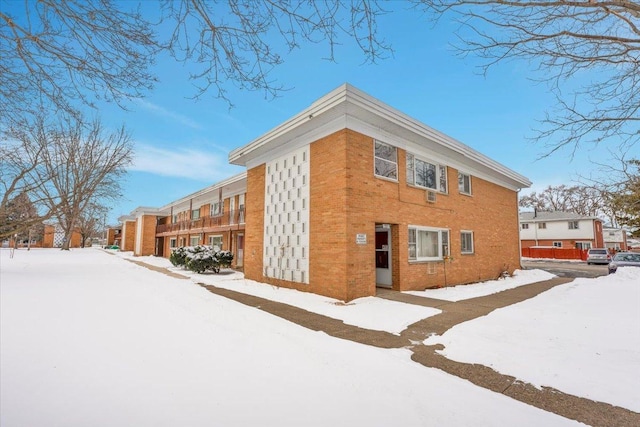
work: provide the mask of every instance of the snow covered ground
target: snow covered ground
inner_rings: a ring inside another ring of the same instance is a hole
[[[529,300],[495,311],[484,317],[455,326],[442,336],[427,339],[428,344],[442,343],[446,347],[441,353],[453,360],[469,363],[478,363],[538,386],[550,386],[565,392],[594,400],[606,402],[640,412],[640,295],[640,269],[632,267],[619,268],[616,274],[592,279],[577,279],[565,285],[558,286]]]
[[[280,288],[245,279],[242,273],[226,270],[219,274],[195,274],[181,268],[173,267],[168,259],[151,256],[141,257],[134,257],[132,252],[112,252],[117,256],[143,262],[154,266],[163,267],[192,278],[193,281],[212,285],[296,306],[315,313],[342,320],[346,323],[364,328],[385,331],[397,334],[413,323],[441,312],[437,309],[406,304],[370,297],[353,300],[346,305],[335,299],[285,288]],[[550,279],[556,276],[541,270],[516,270],[513,277],[480,283],[473,286],[460,286],[414,292],[407,292],[415,295],[452,301],[457,301],[491,294],[531,283]]]
[[[466,381],[410,361],[408,349],[385,350],[336,339],[213,294],[187,280],[171,278],[92,248],[67,252],[56,250],[17,251],[12,260],[8,250],[0,250],[0,426],[112,426],[116,425],[191,426],[344,426],[435,425],[458,426],[564,426],[579,424],[478,387]],[[604,322],[617,305],[599,308],[598,315]],[[385,316],[395,315],[395,309],[379,305]]]
[[[537,270],[515,270],[513,276],[502,279],[483,282],[472,285],[474,286],[463,285],[434,289],[430,289],[423,291],[409,291],[407,293],[419,296],[451,301],[459,301],[489,295],[528,284],[551,279],[554,275],[545,271],[536,269]]]

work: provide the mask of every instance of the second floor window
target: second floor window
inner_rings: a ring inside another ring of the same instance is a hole
[[[568,223],[568,227],[569,229],[573,229],[575,230],[579,229],[579,221],[569,221]]]
[[[544,223],[538,223],[538,228],[541,229],[546,229],[547,227],[546,228],[546,223],[542,222]]]
[[[471,176],[468,174],[458,172],[458,181],[459,193],[467,195],[471,195]]]
[[[413,153],[407,153],[406,159],[407,167],[407,182],[408,184],[435,190],[445,193],[447,192],[447,185],[446,166],[440,165],[418,158]]]
[[[394,147],[375,140],[374,159],[374,172],[376,176],[378,176],[396,180],[398,179],[397,170],[397,149]]]
[[[222,202],[218,201],[219,202],[213,202],[211,205],[210,212],[210,216],[214,217],[216,216],[220,216],[222,213],[222,208],[221,210]]]
[[[529,224],[527,223],[523,223],[522,225],[521,223],[521,228],[524,230],[529,228]]]
[[[191,213],[191,218],[192,220],[196,220],[200,218],[200,210],[198,209],[193,209]]]

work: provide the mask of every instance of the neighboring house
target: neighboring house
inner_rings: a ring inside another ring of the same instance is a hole
[[[245,213],[246,174],[245,172],[172,202],[160,208],[144,207],[137,208],[128,215],[118,218],[121,223],[119,237],[114,240],[123,251],[133,251],[135,256],[155,255],[169,257],[172,248],[183,246],[210,245],[220,250],[228,250],[234,253],[233,268],[241,268],[243,264]]]
[[[307,109],[245,146],[232,151],[229,156],[230,163],[247,167],[245,275],[248,279],[325,295],[346,301],[376,294],[376,285],[404,291],[461,284],[491,279],[520,267],[518,216],[518,191],[531,185],[528,179],[465,145],[427,126],[349,85],[345,84],[316,101]]]
[[[65,234],[61,227],[57,225],[45,225],[44,229],[44,233],[42,241],[42,248],[59,248],[63,245],[65,238]],[[81,247],[82,242],[82,238],[81,234],[77,231],[73,231],[71,237],[70,248],[77,248]]]
[[[613,251],[628,251],[627,235],[626,230],[617,228],[609,227],[603,227],[603,235],[604,247],[605,247]]]
[[[522,248],[539,247],[553,247],[569,249],[573,248],[583,250],[591,248],[604,248],[603,229],[602,221],[596,217],[580,215],[572,212],[553,211],[549,212],[534,211],[520,213],[520,236]]]
[[[65,236],[64,232],[61,227],[55,224],[45,224],[43,230],[42,236],[39,238],[33,238],[30,243],[28,240],[19,240],[17,243],[12,239],[7,240],[2,242],[2,247],[15,247],[24,248],[28,247],[33,248],[61,248],[64,242]],[[73,231],[71,237],[70,248],[77,248],[81,247],[82,237],[78,231]]]
[[[120,246],[120,242],[122,237],[122,227],[118,226],[119,227],[112,227],[108,228],[107,233],[107,238],[106,245],[109,246],[115,245]]]

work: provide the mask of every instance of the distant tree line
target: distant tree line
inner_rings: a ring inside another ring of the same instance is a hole
[[[346,40],[356,43],[366,62],[374,63],[392,55],[391,47],[378,32],[379,17],[392,11],[395,4],[366,0],[308,1],[269,0],[245,1],[165,0],[157,2],[117,2],[109,0],[23,1],[0,0],[0,199],[0,238],[27,232],[44,220],[54,218],[69,234],[73,228],[90,228],[91,206],[104,206],[119,193],[119,182],[132,159],[133,145],[125,129],[105,130],[99,121],[86,116],[101,101],[113,102],[125,108],[128,101],[144,97],[158,81],[152,67],[160,53],[188,66],[196,98],[208,93],[231,103],[229,87],[261,91],[270,99],[286,88],[270,74],[290,52],[308,43],[326,43],[328,60],[335,60],[337,47]],[[565,146],[574,152],[587,142],[614,144],[629,149],[637,144],[640,106],[640,62],[636,59],[640,43],[640,6],[637,2],[592,0],[579,2],[480,0],[412,0],[413,5],[437,20],[449,14],[460,20],[459,52],[487,59],[483,71],[506,59],[523,59],[536,66],[557,98],[557,109],[547,113],[537,139],[547,140],[548,155]],[[638,228],[638,159],[624,162],[620,171],[593,188],[561,188],[523,198],[523,203],[547,209],[561,208],[601,213],[614,222]],[[585,83],[573,78],[584,71],[595,71]]]
[[[72,232],[79,231],[86,238],[91,237],[104,222],[109,202],[119,197],[121,192],[120,181],[132,161],[133,145],[130,137],[124,128],[114,131],[105,131],[99,121],[86,122],[76,117],[68,117],[55,122],[48,121],[46,115],[42,114],[27,126],[16,122],[3,132],[6,139],[0,147],[2,196],[0,203],[0,240],[32,234],[34,229],[40,229],[44,221],[51,219],[64,231],[65,237],[62,249],[69,249]]]
[[[622,167],[617,170],[610,166],[606,168],[610,175],[602,181],[592,181],[587,184],[549,186],[542,191],[529,193],[521,196],[519,202],[520,207],[540,211],[563,211],[572,212],[586,216],[595,216],[600,217],[615,227],[625,226],[636,235],[640,235],[640,161],[636,159],[621,162]]]

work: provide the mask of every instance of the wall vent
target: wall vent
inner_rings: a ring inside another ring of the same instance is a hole
[[[427,190],[426,193],[426,201],[430,203],[435,203],[436,201],[436,192],[429,190]]]

